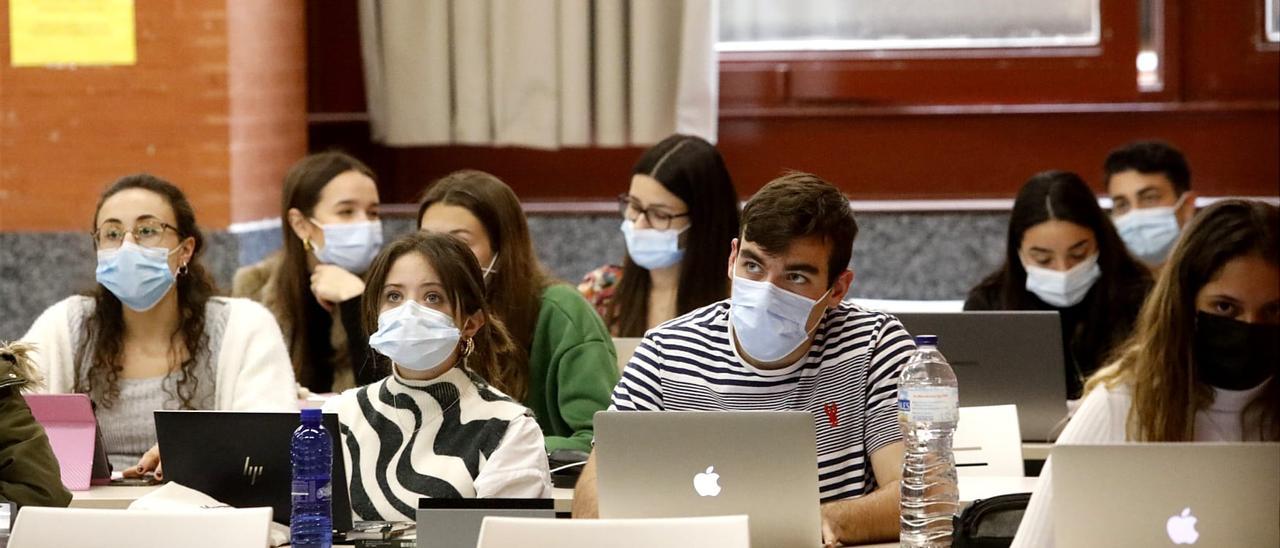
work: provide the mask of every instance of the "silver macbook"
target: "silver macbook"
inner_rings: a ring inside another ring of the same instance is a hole
[[[1102,546],[1187,546],[1196,548],[1280,546],[1280,443],[1160,443],[1154,444],[1096,445],[1065,445],[1052,448],[1052,508],[1057,548],[1078,548]]]
[[[537,518],[556,518],[553,499],[458,499],[420,498],[416,514],[417,548],[475,548],[484,518],[488,516]]]
[[[1054,311],[974,311],[953,313],[902,313],[896,315],[911,335],[933,334],[939,336],[939,348],[955,371],[959,384],[960,406],[1017,405],[1022,441],[1043,441],[1052,440],[1055,429],[1066,415],[1066,382],[1059,315]]]
[[[601,518],[643,518],[724,515],[748,515],[752,546],[821,546],[821,538],[814,417],[808,412],[617,412],[601,411],[594,418],[599,514]]]

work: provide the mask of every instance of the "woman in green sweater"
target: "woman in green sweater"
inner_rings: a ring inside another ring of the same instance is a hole
[[[495,314],[504,321],[518,346],[503,362],[508,365],[487,381],[533,410],[545,437],[547,450],[570,449],[589,451],[593,435],[593,413],[608,408],[611,392],[619,377],[614,346],[605,326],[589,303],[574,288],[549,278],[535,257],[526,219],[517,197],[507,185],[489,173],[465,169],[448,175],[429,186],[417,212],[420,230],[449,233],[463,240],[476,255],[486,279],[486,296]]]

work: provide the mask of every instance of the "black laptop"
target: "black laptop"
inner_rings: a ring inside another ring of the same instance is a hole
[[[155,421],[165,480],[172,481],[201,492],[235,507],[272,507],[275,521],[288,525],[291,512],[291,472],[290,443],[292,434],[300,424],[300,414],[295,412],[175,411],[155,411]],[[335,530],[345,533],[353,528],[343,453],[336,414],[324,414],[322,423],[333,439],[332,496],[332,517]]]
[[[1022,441],[1050,441],[1067,413],[1063,352],[1059,317],[1057,311],[967,311],[950,313],[899,313],[895,315],[912,335],[932,334],[939,336],[939,349],[953,367],[959,383],[960,406],[1017,404]]]

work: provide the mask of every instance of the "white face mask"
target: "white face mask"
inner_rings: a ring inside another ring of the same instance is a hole
[[[378,329],[368,340],[372,348],[390,359],[396,364],[407,369],[417,371],[430,371],[441,367],[457,346],[462,334],[451,318],[445,314],[412,301],[407,301],[399,306],[381,313],[378,320]]]
[[[632,221],[624,220],[621,227],[625,240],[629,256],[638,265],[649,270],[666,268],[675,265],[682,260],[684,253],[679,244],[679,237],[688,227],[679,230],[673,229],[662,230],[652,229],[637,229]]]
[[[1130,252],[1139,259],[1150,264],[1158,264],[1164,262],[1180,231],[1177,213],[1187,195],[1184,193],[1173,206],[1136,209],[1114,220],[1115,226]]]
[[[1068,308],[1082,301],[1088,292],[1102,274],[1097,263],[1099,254],[1095,253],[1065,272],[1048,269],[1024,263],[1024,267],[1027,273],[1026,289],[1051,306],[1059,308]]]
[[[734,336],[743,351],[752,358],[762,363],[771,363],[780,360],[793,352],[806,342],[810,334],[807,323],[818,301],[787,291],[767,282],[749,280],[735,275],[733,279],[730,318]],[[819,301],[827,296],[825,292]]]
[[[322,224],[317,221],[312,221],[323,229],[325,242],[324,246],[315,250],[315,257],[322,263],[335,265],[355,274],[363,274],[380,251],[383,243],[383,233],[381,221],[374,221],[340,224]]]

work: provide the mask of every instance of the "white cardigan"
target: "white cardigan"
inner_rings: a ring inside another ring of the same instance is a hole
[[[1127,443],[1126,425],[1133,397],[1129,386],[1123,384],[1109,389],[1104,386],[1096,387],[1089,393],[1056,442],[1058,445]],[[1195,413],[1194,442],[1221,442],[1260,441],[1256,421],[1251,421],[1246,430],[1241,421],[1242,412],[1253,399],[1265,389],[1269,381],[1253,388],[1241,391],[1215,389],[1215,399],[1209,407]],[[1052,459],[1048,459],[1043,467],[1011,548],[1052,548],[1054,544],[1052,505]]]
[[[246,299],[213,297],[227,305],[229,313],[216,364],[215,404],[217,410],[296,411],[298,407],[294,375],[279,327],[270,312],[259,304]],[[54,304],[42,313],[21,340],[37,345],[31,357],[44,378],[44,393],[70,393],[75,391],[76,378],[75,357],[76,349],[72,347],[72,326],[80,325],[94,306],[91,298],[83,296],[73,296]]]

